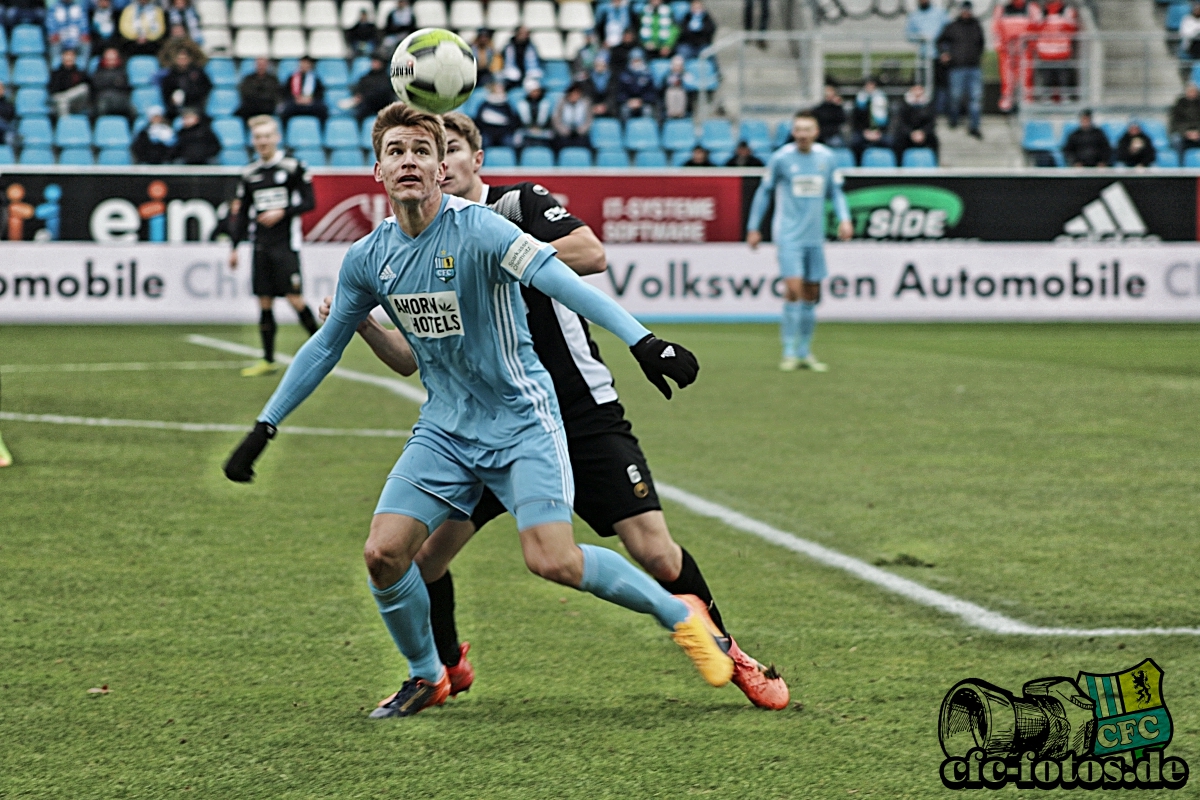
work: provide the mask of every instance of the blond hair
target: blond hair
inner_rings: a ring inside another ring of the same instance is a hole
[[[446,133],[441,119],[436,115],[422,112],[401,102],[394,102],[381,110],[377,115],[372,131],[372,143],[377,161],[381,155],[383,138],[387,131],[395,127],[416,127],[429,134],[433,138],[439,161],[444,159],[446,151]]]
[[[467,143],[472,153],[476,153],[482,149],[482,139],[480,131],[472,119],[463,113],[454,111],[442,115],[443,124],[447,131],[453,131],[459,134]]]
[[[276,121],[271,115],[257,115],[247,119],[247,126],[252,132],[254,128],[265,125],[270,125],[278,131],[279,129]]]

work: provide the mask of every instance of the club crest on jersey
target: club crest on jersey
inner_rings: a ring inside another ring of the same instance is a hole
[[[440,255],[434,258],[435,264],[435,274],[442,282],[448,282],[454,278],[455,274],[455,256],[449,255],[443,250]]]

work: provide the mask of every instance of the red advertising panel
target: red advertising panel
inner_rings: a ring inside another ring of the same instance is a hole
[[[742,176],[714,175],[706,172],[698,175],[616,175],[576,174],[522,175],[485,174],[484,181],[494,186],[532,180],[547,187],[570,212],[591,226],[605,243],[684,243],[740,241],[742,220]],[[353,241],[368,233],[391,213],[381,186],[369,174],[320,174],[313,176],[317,208],[303,219],[306,241],[323,242]]]

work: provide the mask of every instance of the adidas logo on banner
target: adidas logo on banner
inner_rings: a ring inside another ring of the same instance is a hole
[[[389,265],[385,264],[382,270],[379,275],[380,280],[387,281],[391,280],[395,278],[395,273],[391,270]]]
[[[1073,240],[1111,240],[1140,239],[1155,240],[1159,237],[1149,235],[1144,221],[1139,211],[1121,182],[1116,182],[1102,190],[1099,198],[1085,205],[1081,214],[1067,221],[1060,239]]]

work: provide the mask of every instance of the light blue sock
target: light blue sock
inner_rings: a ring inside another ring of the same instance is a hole
[[[781,327],[781,337],[783,348],[784,358],[800,358],[798,350],[800,336],[801,318],[801,302],[796,302],[785,302],[783,310],[783,317]]]
[[[418,568],[414,563],[399,581],[384,589],[378,589],[369,580],[369,585],[385,625],[397,646],[409,663],[409,678],[418,677],[434,683],[441,678],[443,670],[434,642],[429,616],[430,606],[428,594]]]
[[[672,630],[688,617],[688,608],[683,602],[675,598],[648,576],[618,554],[608,549],[589,545],[580,545],[584,562],[583,579],[579,588],[603,599],[634,611],[653,615],[663,627]]]
[[[802,301],[796,304],[798,307],[798,358],[805,358],[810,355],[810,348],[816,325],[816,304]]]

